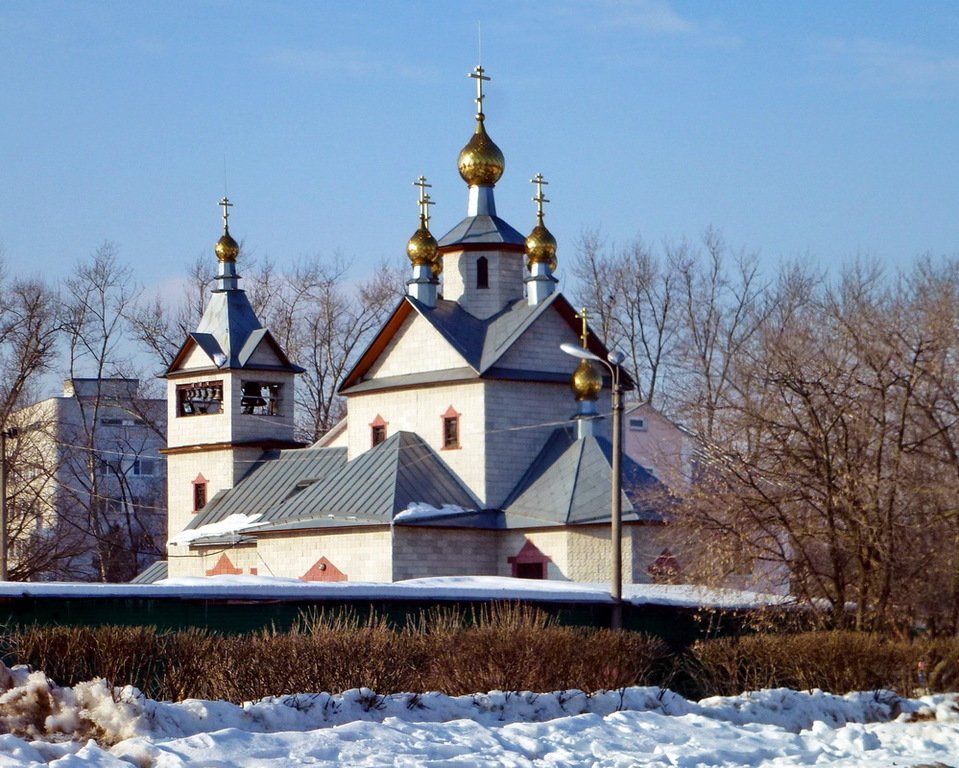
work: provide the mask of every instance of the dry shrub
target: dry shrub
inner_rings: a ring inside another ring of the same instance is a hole
[[[953,679],[959,681],[956,653],[950,657],[948,651],[949,644],[938,641],[908,641],[866,633],[834,631],[804,633],[792,635],[754,635],[735,638],[723,638],[697,642],[690,649],[687,664],[688,673],[703,694],[735,695],[747,690],[782,687],[804,690],[818,688],[839,693],[856,690],[893,689],[907,696],[920,686],[944,690],[929,679],[925,683],[918,677],[920,660],[927,660],[926,668],[931,669],[941,661],[945,667],[951,664]]]
[[[2,641],[8,663],[26,663],[66,685],[102,676],[116,685],[135,685],[151,698],[169,700],[190,698],[217,699],[239,702],[286,693],[338,692],[363,686],[382,693],[440,691],[453,695],[493,690],[549,691],[576,688],[588,691],[637,684],[665,684],[673,665],[663,641],[635,633],[562,627],[541,610],[518,604],[497,604],[466,613],[452,609],[431,609],[410,620],[405,627],[393,628],[374,614],[362,619],[350,611],[314,612],[304,615],[289,632],[263,630],[245,635],[221,635],[203,628],[163,633],[143,627],[35,627],[5,634]]]

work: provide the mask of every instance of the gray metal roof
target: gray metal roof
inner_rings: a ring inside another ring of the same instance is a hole
[[[158,560],[153,563],[128,582],[132,584],[151,584],[168,577],[168,562],[165,560]]]
[[[592,437],[577,440],[570,428],[562,428],[554,431],[504,505],[507,518],[517,516],[539,521],[543,525],[579,524],[609,520],[611,504],[611,447],[605,439]],[[623,519],[627,521],[661,521],[663,517],[646,496],[651,492],[661,493],[663,487],[650,473],[627,456],[622,456]]]
[[[434,308],[427,307],[414,299],[410,300],[420,314],[428,320],[464,357],[475,370],[482,375],[498,361],[535,321],[548,310],[561,294],[555,293],[536,306],[529,306],[526,299],[517,299],[495,315],[485,320],[481,320],[467,313],[456,301],[439,300]]]
[[[475,216],[467,216],[437,242],[440,247],[462,245],[487,244],[504,244],[525,246],[526,238],[505,221],[495,215],[480,214]]]
[[[415,433],[399,431],[374,448],[358,456],[333,475],[311,486],[279,507],[274,519],[287,521],[308,518],[320,521],[352,519],[383,523],[390,522],[395,514],[406,509],[413,503],[424,503],[439,507],[448,504],[475,509],[478,505],[476,499],[433,449]]]
[[[267,453],[234,488],[217,494],[187,527],[193,529],[224,520],[232,514],[259,514],[258,523],[269,523],[244,531],[243,536],[255,536],[262,532],[312,528],[391,523],[394,515],[417,502],[439,507],[448,504],[472,510],[478,507],[477,500],[435,452],[416,434],[400,431],[380,445],[347,462],[345,448],[310,448]]]
[[[261,514],[260,520],[274,520],[278,508],[309,486],[341,471],[347,464],[346,448],[299,449],[265,452],[234,488],[216,494],[193,519],[187,528],[194,529],[223,520],[234,514]]]
[[[280,360],[280,366],[255,366],[259,368],[266,367],[300,372],[304,369],[290,363],[285,354],[275,342],[267,329],[263,328],[243,290],[234,288],[214,290],[195,332],[191,333],[177,356],[178,360],[191,341],[201,348],[217,369],[231,369],[244,368],[259,345],[265,340],[272,346]],[[171,373],[175,367],[175,362],[166,373]]]

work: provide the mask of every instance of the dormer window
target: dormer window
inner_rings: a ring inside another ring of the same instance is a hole
[[[200,382],[178,385],[176,389],[177,409],[177,417],[215,414],[222,412],[223,390],[223,381],[214,381]]]
[[[280,397],[283,385],[277,383],[267,382],[244,381],[242,384],[241,413],[246,414],[268,416],[280,416]]]
[[[482,256],[477,259],[476,266],[476,284],[478,289],[489,289],[489,264],[488,259],[484,256]]]

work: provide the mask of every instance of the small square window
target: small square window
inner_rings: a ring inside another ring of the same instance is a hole
[[[373,425],[371,428],[371,446],[374,447],[386,441],[386,425]]]
[[[629,429],[633,431],[647,431],[647,427],[644,418],[629,418]]]

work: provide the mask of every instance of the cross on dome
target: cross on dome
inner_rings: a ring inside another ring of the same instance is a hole
[[[543,186],[548,184],[542,174],[538,173],[530,182],[536,185],[537,189],[537,193],[532,200],[537,203],[537,218],[541,224],[544,214],[544,204],[551,201],[543,195]]]
[[[582,331],[580,337],[583,349],[586,349],[588,345],[588,321],[589,317],[587,308],[583,307],[578,317],[582,322]]]
[[[430,195],[426,191],[427,188],[432,188],[431,184],[427,183],[426,177],[421,175],[417,180],[412,183],[420,189],[418,202],[420,210],[421,225],[427,228],[430,221],[429,206],[435,204],[431,199]]]
[[[483,119],[484,115],[483,108],[483,102],[485,97],[483,91],[483,82],[492,80],[490,77],[485,75],[485,70],[481,65],[477,65],[474,69],[468,76],[476,80],[477,88],[477,96],[475,100],[477,104],[477,119]]]
[[[223,209],[223,213],[224,231],[228,232],[229,207],[233,207],[233,205],[226,196],[218,203]]]

